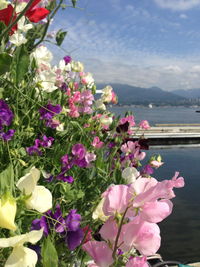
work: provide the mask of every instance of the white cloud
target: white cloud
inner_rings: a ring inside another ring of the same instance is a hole
[[[200,0],[154,0],[155,3],[162,8],[170,9],[173,10],[178,11],[191,9],[197,6],[200,6]]]
[[[166,66],[164,69],[169,72],[172,73],[178,74],[182,73],[182,70],[179,66],[175,65],[168,65],[170,66]]]
[[[182,19],[187,19],[189,17],[185,14],[180,14],[180,16],[178,16]]]
[[[158,51],[163,51],[156,45],[152,44],[150,45],[146,39],[146,33],[147,29],[144,27],[138,29],[138,25],[132,22],[132,16],[141,16],[143,10],[134,8],[133,12],[129,12],[131,6],[124,10],[123,14],[119,14],[120,19],[120,23],[110,22],[105,19],[100,23],[93,17],[81,18],[75,19],[71,16],[68,16],[68,20],[59,18],[59,24],[55,24],[53,31],[59,28],[64,28],[60,25],[63,23],[68,31],[67,37],[62,46],[68,50],[64,52],[53,46],[52,51],[57,59],[61,58],[67,54],[70,54],[74,60],[83,61],[86,71],[93,73],[96,82],[115,83],[121,83],[146,87],[157,86],[167,90],[183,88],[183,89],[199,87],[200,81],[200,55],[194,55],[186,56],[178,57]],[[174,25],[169,21],[163,21],[161,31],[167,31],[168,27],[179,28],[179,24]],[[142,19],[148,20],[152,14],[147,14]],[[156,23],[160,22],[156,16],[153,21]],[[139,36],[133,33],[137,31],[141,32]],[[143,44],[145,39],[148,47]],[[189,33],[193,36],[196,31]],[[113,0],[116,5],[118,0]],[[129,34],[126,33],[128,28]]]

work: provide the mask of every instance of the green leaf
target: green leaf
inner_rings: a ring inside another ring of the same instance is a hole
[[[42,247],[42,257],[43,267],[57,267],[58,265],[58,257],[57,252],[54,245],[51,240],[49,235],[43,242]]]
[[[9,190],[10,192],[14,186],[14,173],[12,165],[10,164],[5,170],[0,173],[0,193],[1,195],[5,193],[5,192]]]
[[[9,54],[5,53],[1,53],[0,56],[0,75],[4,74],[10,70],[10,67],[12,62],[12,58]]]
[[[25,75],[28,71],[30,63],[29,55],[23,44],[22,46],[18,47],[15,54],[13,68],[15,80],[15,83],[18,84],[23,80]]]
[[[67,33],[66,31],[59,30],[56,35],[56,41],[58,46],[60,46],[64,40],[65,37]]]
[[[72,4],[75,9],[76,5],[77,0],[71,0]]]

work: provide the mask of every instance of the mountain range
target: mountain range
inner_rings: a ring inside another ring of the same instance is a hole
[[[177,90],[172,92],[165,91],[160,88],[156,87],[145,88],[134,86],[124,84],[112,83],[108,85],[112,86],[115,93],[117,94],[118,98],[118,103],[122,105],[129,105],[133,104],[138,105],[147,105],[151,103],[157,105],[186,105],[199,104],[196,102],[200,102],[195,98],[200,98],[200,89],[181,90]],[[102,89],[108,84],[97,84],[97,89]]]

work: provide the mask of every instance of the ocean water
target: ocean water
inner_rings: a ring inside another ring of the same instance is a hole
[[[149,121],[149,122],[152,126],[156,124],[165,123],[200,123],[200,113],[195,112],[196,110],[200,108],[188,107],[155,107],[151,108],[145,107],[133,107],[125,106],[121,107],[117,106],[111,106],[113,107],[109,109],[111,111],[117,115],[121,115],[125,114],[126,111],[131,111],[135,117],[135,121],[138,122],[145,119]]]
[[[161,154],[164,164],[162,167],[155,171],[154,176],[157,180],[169,179],[174,176],[175,171],[179,171],[180,175],[184,177],[185,181],[185,188],[175,189],[176,197],[172,201],[174,205],[172,214],[165,220],[159,224],[161,231],[162,242],[160,250],[158,251],[162,256],[164,260],[178,260],[184,263],[195,262],[200,261],[200,147],[186,148],[180,148],[168,147],[170,148],[156,149],[151,148],[147,153],[146,160],[153,154]],[[157,123],[200,123],[200,113],[196,113],[196,108],[172,107],[160,107],[149,109],[151,108],[139,107],[135,108],[125,107],[112,107],[112,111],[117,115],[123,115],[128,109],[132,111],[137,122],[143,119],[147,119],[151,125],[155,125]]]

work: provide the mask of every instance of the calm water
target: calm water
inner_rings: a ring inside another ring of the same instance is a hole
[[[175,189],[176,197],[172,200],[174,204],[173,213],[164,221],[160,223],[162,242],[161,248],[159,252],[165,260],[178,260],[184,263],[200,261],[200,148],[186,148],[152,149],[147,152],[147,159],[152,154],[159,153],[163,156],[164,165],[159,169],[155,171],[154,175],[158,180],[169,179],[173,176],[175,171],[179,171],[181,176],[185,177],[185,187],[180,189]],[[143,119],[147,119],[151,125],[158,123],[200,123],[200,113],[195,112],[196,108],[171,107],[162,108],[164,107],[152,108],[138,108],[129,108],[133,113],[137,122]],[[116,115],[123,114],[128,110],[128,107],[113,107],[112,110]]]
[[[135,118],[136,122],[138,122],[144,119],[149,121],[151,125],[155,125],[157,123],[200,123],[200,113],[196,113],[197,108],[174,107],[155,107],[151,108],[145,107],[123,107],[113,106],[110,110],[117,115],[120,115],[125,114],[126,111],[132,111]]]

